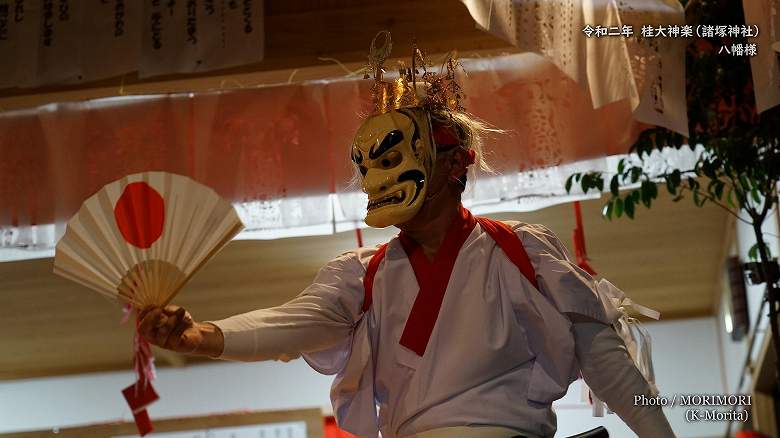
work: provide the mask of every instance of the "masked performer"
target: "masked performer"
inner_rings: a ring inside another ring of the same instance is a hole
[[[372,227],[398,226],[400,233],[384,246],[352,250],[327,263],[302,293],[282,306],[257,310],[212,322],[196,323],[184,309],[174,306],[147,310],[142,314],[141,331],[151,343],[176,351],[238,361],[287,360],[303,356],[312,367],[321,373],[336,374],[331,396],[339,427],[363,437],[410,437],[553,437],[557,421],[551,405],[581,373],[592,390],[642,438],[675,437],[659,406],[634,406],[634,395],[651,395],[650,386],[631,360],[624,344],[610,325],[595,289],[594,279],[571,262],[562,243],[545,226],[514,222],[504,223],[474,216],[460,204],[468,167],[476,161],[484,125],[461,111],[451,60],[444,72],[417,74],[420,55],[416,48],[410,69],[402,70],[398,80],[386,81],[382,75],[383,54],[373,51],[375,110],[356,132],[351,155],[369,199],[365,222]]]

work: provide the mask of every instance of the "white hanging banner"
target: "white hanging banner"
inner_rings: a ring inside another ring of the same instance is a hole
[[[263,60],[263,0],[103,0],[88,2],[80,0],[0,0],[0,60],[0,88],[25,87],[93,81],[135,72],[142,78],[170,74],[199,72],[255,63]]]
[[[645,123],[662,126],[688,137],[688,131],[684,83],[685,75],[685,40],[670,38],[638,38],[643,25],[666,26],[680,26],[684,24],[684,10],[678,0],[647,0],[630,2],[607,0],[553,2],[545,0],[462,0],[479,27],[501,38],[522,50],[542,54],[590,94],[595,109],[623,100],[629,100],[636,120]],[[595,27],[610,31],[603,36],[587,35],[586,30]]]
[[[142,20],[142,49],[139,70],[139,77],[144,78],[169,73],[179,73],[196,71],[199,63],[197,40],[199,36],[197,18],[197,2],[193,0],[146,0]],[[210,37],[218,37],[216,34]]]
[[[263,1],[247,0],[241,2],[234,0],[205,0],[200,10],[199,19],[200,26],[203,35],[213,35],[217,37],[202,39],[198,42],[202,62],[201,70],[211,70],[225,68],[255,62],[262,60],[264,55],[263,10]]]
[[[766,0],[743,0],[743,7],[746,24],[758,26],[758,35],[747,39],[750,43],[755,43],[758,49],[756,55],[750,58],[757,110],[760,113],[775,106],[780,104],[780,6],[776,1]]]
[[[11,87],[16,83],[16,74],[18,61],[17,56],[16,45],[19,38],[18,34],[20,30],[19,20],[17,20],[17,16],[14,4],[9,0],[0,0],[0,59],[5,61],[0,63],[0,88]],[[24,18],[21,15],[20,19]]]
[[[39,3],[40,7],[40,14],[38,48],[37,74],[30,78],[32,86],[37,86],[56,83],[72,83],[81,80],[81,72],[79,55],[80,51],[82,30],[81,23],[82,11],[86,9],[86,3],[82,1],[70,0],[44,0]]]
[[[163,74],[205,71],[258,62],[263,59],[263,35],[262,31],[263,3],[257,0],[179,0],[171,1],[147,0],[142,20],[142,56],[138,74],[142,78]]]

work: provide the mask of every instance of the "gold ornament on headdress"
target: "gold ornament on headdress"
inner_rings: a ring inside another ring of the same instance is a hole
[[[385,71],[383,65],[390,55],[392,47],[392,40],[388,31],[381,31],[373,39],[369,50],[367,72],[363,79],[371,78],[369,73],[373,72],[374,83],[371,90],[374,104],[372,115],[385,113],[396,109],[414,107],[421,107],[428,110],[451,111],[463,111],[461,104],[462,91],[455,78],[455,69],[460,65],[453,52],[447,54],[438,74],[426,69],[429,65],[423,52],[414,43],[410,69],[401,62],[398,70],[399,74],[398,78],[388,81],[384,79]],[[377,47],[377,43],[380,38],[384,41],[381,47]]]

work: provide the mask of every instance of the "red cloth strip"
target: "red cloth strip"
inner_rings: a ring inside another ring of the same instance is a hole
[[[356,232],[357,244],[359,248],[362,248],[363,246],[363,242],[361,229],[360,228],[356,228],[355,230]]]
[[[584,235],[584,228],[581,214],[580,201],[574,201],[575,220],[576,224],[573,233],[573,243],[577,265],[582,269],[592,276],[597,275],[596,271],[589,265]]]
[[[512,228],[502,222],[483,217],[478,217],[477,220],[481,226],[501,248],[507,256],[518,268],[521,272],[532,284],[537,289],[539,289],[533,266],[519,238]]]
[[[152,431],[153,427],[149,417],[146,409],[145,409],[133,414],[135,423],[136,423],[139,434],[142,437],[146,435]]]
[[[380,245],[377,251],[372,257],[368,265],[366,274],[364,278],[364,300],[362,310],[364,313],[369,309],[372,303],[372,295],[374,278],[377,271],[379,263],[383,260],[387,247],[387,243]]]
[[[436,145],[439,146],[456,146],[460,144],[460,141],[451,128],[444,125],[437,124],[433,124],[433,131],[432,136]]]
[[[160,398],[150,383],[138,381],[137,382],[123,389],[122,392],[129,406],[134,413],[146,408],[147,406]]]
[[[155,373],[151,348],[150,344],[140,335],[139,328],[140,322],[138,318],[139,311],[136,315],[136,330],[134,340],[134,366],[137,376],[136,382],[121,391],[133,413],[135,422],[140,436],[148,434],[153,428],[150,419],[146,410],[147,406],[159,398],[150,381],[155,378]]]
[[[425,351],[437,319],[455,262],[463,244],[476,225],[476,221],[469,211],[461,206],[459,213],[455,215],[442,243],[433,260],[429,261],[423,250],[413,239],[401,232],[399,238],[412,266],[420,288],[405,326],[400,340],[401,344],[421,356]]]
[[[472,220],[478,222],[483,229],[502,249],[507,256],[533,286],[538,289],[535,271],[520,239],[509,226],[499,221],[481,217],[469,219],[470,213],[461,207],[461,215],[454,220],[444,242],[452,242],[442,246],[434,262],[430,262],[415,241],[402,233],[399,237],[412,266],[420,288],[403,333],[400,343],[420,355],[424,352],[437,319],[455,259],[467,237],[473,228]],[[364,280],[364,294],[363,312],[370,308],[372,301],[373,281],[379,265],[385,256],[387,244],[383,244],[369,262]],[[437,261],[443,265],[452,262],[447,270],[445,265],[440,271]],[[457,230],[461,230],[459,236],[452,236]],[[445,252],[449,252],[449,260],[444,256]]]

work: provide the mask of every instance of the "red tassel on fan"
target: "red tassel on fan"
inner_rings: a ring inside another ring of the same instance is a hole
[[[134,338],[134,367],[137,377],[136,382],[122,390],[122,392],[133,414],[136,425],[140,436],[144,436],[153,430],[152,424],[147,412],[146,407],[160,398],[152,386],[151,381],[155,378],[154,359],[152,354],[150,344],[140,334],[138,330],[140,322],[136,317],[136,332]]]
[[[573,242],[576,260],[578,266],[587,272],[592,276],[596,276],[596,273],[589,264],[586,249],[584,235],[584,228],[582,222],[580,203],[579,201],[574,201],[575,218],[576,224],[573,233]]]
[[[138,413],[134,413],[134,420],[136,424],[139,434],[142,437],[150,433],[153,429],[151,422],[146,409],[141,409]]]

